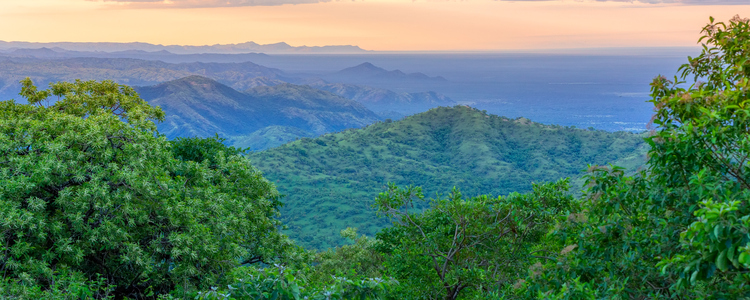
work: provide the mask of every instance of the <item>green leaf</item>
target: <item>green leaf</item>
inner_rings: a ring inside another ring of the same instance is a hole
[[[739,254],[739,258],[738,259],[740,263],[746,265],[750,265],[750,254],[744,251]]]
[[[694,286],[697,279],[699,272],[699,270],[697,269],[691,274],[690,279],[690,284]]]
[[[719,255],[717,257],[715,262],[718,269],[722,271],[728,271],[727,250],[726,248],[725,250],[721,251]]]
[[[735,259],[736,251],[736,246],[732,246],[727,249],[727,258],[732,264],[735,268],[739,268],[739,264],[736,258]]]

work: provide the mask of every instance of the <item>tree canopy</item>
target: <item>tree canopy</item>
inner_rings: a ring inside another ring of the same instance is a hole
[[[626,176],[620,167],[591,167],[588,179],[588,189],[582,200],[581,211],[572,212],[568,222],[555,231],[549,243],[558,247],[573,244],[578,248],[563,259],[545,263],[542,271],[527,279],[520,293],[530,298],[567,299],[643,299],[664,298],[687,299],[738,299],[750,296],[750,207],[747,200],[750,196],[748,160],[750,156],[750,27],[748,20],[737,16],[725,23],[712,21],[703,28],[703,52],[680,67],[681,74],[672,81],[660,75],[651,84],[656,113],[653,120],[656,128],[647,140],[651,146],[647,169],[633,176]],[[696,81],[689,85],[685,80]]]

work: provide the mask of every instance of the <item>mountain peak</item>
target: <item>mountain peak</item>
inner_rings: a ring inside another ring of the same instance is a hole
[[[356,66],[347,68],[340,71],[336,73],[337,75],[350,76],[375,76],[384,74],[389,72],[382,68],[376,66],[368,62],[363,63]]]
[[[361,64],[354,67],[355,68],[363,68],[370,69],[385,70],[383,69],[378,67],[369,62],[365,62]]]
[[[406,73],[398,69],[390,71],[367,62],[364,63],[338,71],[325,77],[327,79],[348,83],[368,83],[374,80],[382,81],[385,80],[396,80],[401,81],[405,80],[426,81],[445,81],[445,79],[441,77],[431,77],[422,73]]]
[[[213,79],[197,75],[191,75],[189,76],[161,83],[153,86],[145,87],[139,87],[136,89],[144,99],[151,99],[173,94],[178,93],[185,95],[194,95],[186,98],[202,98],[196,95],[204,95],[208,94],[215,95],[222,95],[223,98],[244,98],[243,94]]]

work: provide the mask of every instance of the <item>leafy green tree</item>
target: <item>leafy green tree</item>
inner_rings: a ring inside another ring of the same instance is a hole
[[[555,183],[533,186],[533,193],[525,194],[514,193],[505,197],[478,196],[466,199],[456,189],[446,198],[438,198],[430,201],[429,208],[419,213],[413,210],[415,201],[424,201],[420,188],[410,187],[403,190],[390,183],[387,191],[379,195],[375,204],[379,213],[393,219],[393,227],[384,229],[377,235],[382,243],[380,247],[386,258],[386,267],[388,274],[398,279],[405,287],[398,292],[411,299],[457,299],[464,296],[481,294],[484,290],[495,290],[502,286],[511,284],[521,275],[518,271],[526,268],[535,244],[544,236],[559,214],[565,211],[573,198],[566,194],[569,182],[565,179]]]
[[[130,88],[110,81],[81,81],[51,84],[49,89],[40,90],[27,78],[20,93],[30,104],[19,104],[12,101],[0,102],[0,229],[0,269],[5,279],[18,284],[49,289],[56,286],[56,274],[62,270],[90,279],[102,278],[105,287],[112,285],[115,298],[130,297],[140,298],[152,293],[164,294],[177,286],[184,290],[220,283],[227,272],[244,262],[274,262],[294,247],[278,230],[281,224],[275,219],[279,204],[276,189],[248,161],[231,149],[195,156],[182,155],[206,143],[199,140],[182,140],[171,144],[156,132],[154,121],[163,119],[164,113],[157,107],[151,107]],[[91,297],[104,297],[109,293],[103,290]],[[173,151],[181,157],[175,160]]]
[[[357,235],[357,228],[348,228],[341,231],[341,236],[354,243],[330,249],[318,253],[314,260],[315,264],[315,272],[310,276],[312,280],[325,281],[326,277],[333,275],[337,277],[356,278],[362,277],[369,278],[384,277],[384,270],[382,265],[385,259],[377,250],[379,240],[363,235]]]
[[[542,266],[542,271],[532,276],[517,290],[527,298],[570,299],[571,292],[559,293],[565,287],[572,287],[589,297],[613,299],[646,299],[663,298],[686,299],[737,299],[750,297],[750,192],[750,171],[748,164],[750,153],[750,28],[748,20],[736,16],[726,23],[711,21],[703,30],[703,52],[680,68],[681,76],[672,81],[659,75],[652,83],[652,94],[656,112],[653,122],[658,127],[648,139],[650,146],[648,169],[633,176],[625,176],[620,168],[591,167],[583,209],[556,231],[557,240],[549,242],[559,245],[574,244],[578,247],[570,253]],[[697,81],[688,87],[686,79]]]

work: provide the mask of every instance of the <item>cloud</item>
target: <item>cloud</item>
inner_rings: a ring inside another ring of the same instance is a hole
[[[303,4],[324,2],[328,2],[332,0],[101,0],[104,2],[114,2],[138,5],[140,6],[163,7],[186,8],[215,7],[229,7],[252,6],[275,6],[287,4]]]
[[[749,5],[750,1],[746,0],[640,0],[637,2],[645,3],[654,4],[675,3],[689,5]],[[618,0],[596,0],[602,2],[610,1],[621,2],[634,2],[636,1]]]
[[[750,0],[592,0],[589,2],[616,2],[633,3],[656,4],[672,4],[695,5],[750,5]],[[495,0],[498,1],[531,2],[548,1],[562,1],[560,0]],[[575,0],[581,2],[586,2],[583,0]]]
[[[186,8],[213,7],[229,7],[252,6],[275,6],[289,4],[304,4],[325,2],[329,2],[333,0],[86,0],[92,1],[115,2],[147,7],[163,7]],[[695,5],[750,5],[750,0],[572,0],[576,2],[616,2],[629,3],[652,4],[672,4]],[[544,2],[567,1],[570,0],[493,0],[504,2]],[[439,2],[445,0],[435,0]]]

